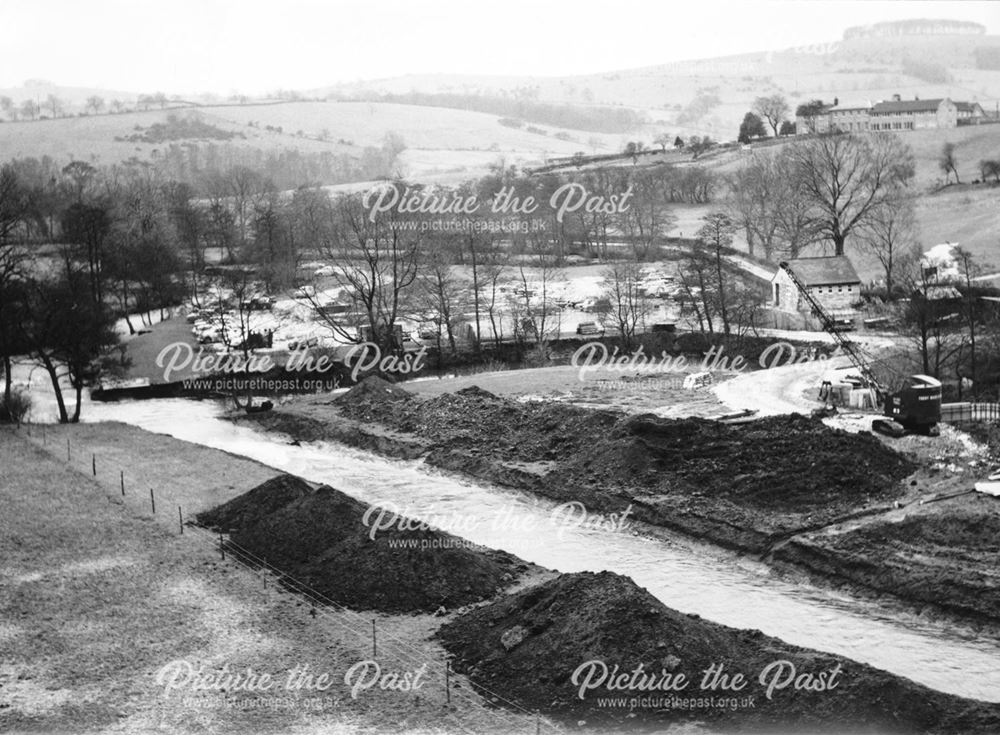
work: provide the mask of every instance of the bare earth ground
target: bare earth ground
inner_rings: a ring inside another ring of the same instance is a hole
[[[44,435],[0,429],[0,628],[0,731],[92,733],[203,732],[235,733],[505,732],[533,730],[535,721],[488,709],[459,676],[448,707],[440,674],[443,649],[426,640],[442,620],[428,615],[395,617],[323,610],[313,617],[308,603],[234,562],[221,560],[211,538],[189,526],[180,535],[176,506],[190,512],[222,502],[273,476],[276,471],[251,461],[117,424],[46,427]],[[162,666],[181,658],[216,674],[227,664],[231,672],[269,673],[277,684],[267,691],[235,692],[180,690],[167,694],[155,676]],[[371,656],[370,625],[378,617],[379,661],[384,671],[411,671],[428,661],[426,683],[414,693],[371,688],[352,699],[342,677],[350,666]],[[313,674],[327,673],[333,683],[325,690],[284,688],[288,670],[306,665]],[[151,513],[148,488],[156,486],[157,515]],[[120,468],[125,471],[126,497],[120,491]],[[92,478],[92,453],[97,455],[98,478]],[[66,438],[70,439],[71,460],[66,461]]]
[[[762,554],[783,571],[840,587],[863,596],[892,596],[928,616],[944,612],[993,628],[1000,619],[1000,600],[997,595],[995,528],[1000,521],[1000,502],[973,493],[973,483],[984,478],[1000,461],[961,430],[943,425],[941,437],[908,436],[898,440],[876,435],[885,446],[909,456],[919,469],[897,487],[889,501],[860,507],[840,518],[807,524]],[[844,360],[816,362],[742,374],[696,392],[661,384],[667,376],[651,376],[638,380],[634,374],[607,371],[580,382],[576,371],[571,367],[496,372],[441,379],[418,380],[401,386],[428,400],[474,386],[508,398],[534,399],[624,410],[629,413],[651,412],[669,418],[693,415],[713,417],[740,410],[755,410],[759,416],[809,412],[820,405],[815,392],[822,374]],[[330,438],[394,456],[418,457],[436,451],[427,430],[412,434],[399,431],[387,413],[383,426],[375,416],[356,426],[338,413],[328,397],[300,397],[268,416],[255,418],[273,430],[288,432],[305,441]],[[486,443],[464,458],[460,450],[446,466],[456,471],[475,474],[486,471],[491,481],[512,483],[543,494],[550,492],[548,477],[559,477],[558,462],[547,465],[543,487],[508,462],[501,476],[479,466],[492,449]],[[875,414],[847,411],[825,421],[830,427],[851,433],[868,432]],[[821,468],[833,484],[845,473],[829,463]],[[598,502],[585,484],[573,494],[574,499]],[[643,385],[654,385],[660,380],[657,390],[643,390]],[[723,474],[739,463],[734,456]]]
[[[578,368],[570,366],[495,371],[455,377],[420,379],[403,383],[406,390],[423,395],[438,395],[476,386],[497,395],[528,400],[547,400],[601,408],[615,408],[630,412],[648,412],[667,417],[696,415],[711,418],[731,413],[729,408],[708,389],[685,389],[682,384],[687,373],[627,370],[619,371],[605,368],[589,373],[581,381]],[[730,376],[719,374],[720,381]]]

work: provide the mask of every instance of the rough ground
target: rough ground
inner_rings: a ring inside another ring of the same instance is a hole
[[[302,399],[250,419],[303,440],[334,440],[396,457],[424,457],[430,465],[557,499],[582,501],[591,511],[618,512],[632,505],[631,517],[725,546],[757,554],[784,571],[866,596],[892,595],[919,612],[955,615],[978,624],[1000,622],[1000,600],[988,592],[998,583],[992,546],[985,532],[970,546],[965,540],[998,523],[1000,501],[968,494],[938,502],[943,496],[967,490],[1000,460],[996,430],[980,429],[981,439],[995,447],[970,453],[968,436],[948,426],[943,438],[909,437],[891,442],[857,429],[843,430],[800,415],[768,416],[745,424],[727,425],[703,419],[667,419],[553,403],[512,401],[471,386],[452,394],[414,396],[398,386],[371,378],[341,396]],[[916,512],[925,520],[895,526]],[[935,539],[920,531],[932,528],[943,529]]]
[[[579,500],[594,511],[621,511],[631,504],[635,518],[697,535],[727,546],[760,553],[789,534],[892,503],[902,492],[899,481],[913,471],[912,464],[869,435],[840,432],[803,416],[772,417],[736,426],[700,419],[668,419],[540,402],[522,403],[498,397],[474,387],[430,398],[417,397],[374,377],[333,400],[293,404],[254,419],[300,439],[333,439],[398,456],[427,456],[427,463],[562,500]]]
[[[371,507],[325,485],[315,489],[298,478],[284,474],[215,509],[198,515],[198,523],[230,534],[229,542],[237,552],[246,550],[334,602],[356,609],[372,609],[388,612],[433,612],[441,608],[452,609],[493,596],[529,568],[528,564],[505,552],[469,547],[464,540],[436,530],[411,528],[403,517],[385,517],[393,526],[370,534],[379,513],[365,517]]]
[[[791,646],[756,631],[737,630],[673,611],[626,577],[604,572],[567,574],[465,614],[443,626],[438,636],[454,657],[454,666],[485,691],[501,692],[521,706],[549,712],[568,723],[603,726],[628,724],[628,730],[653,730],[679,720],[696,719],[730,731],[862,733],[995,733],[1000,731],[1000,705],[981,703],[942,694],[879,670],[834,656]],[[606,683],[579,696],[581,679],[572,680],[577,666],[597,659],[630,675],[641,663],[644,673],[684,675],[691,681],[683,691],[609,689]],[[759,677],[768,665],[781,659],[793,663],[797,675],[831,673],[838,664],[842,671],[826,682],[837,685],[825,691],[796,690],[793,685],[774,691],[770,700]],[[609,706],[604,697],[658,697],[672,694],[688,698],[753,698],[753,705],[664,707],[655,702],[634,708]],[[743,673],[747,686],[738,692],[701,688],[703,670],[721,663],[729,674]]]
[[[773,555],[778,562],[790,563],[823,577],[838,579],[876,593],[891,593],[923,608],[928,615],[943,610],[970,618],[995,621],[1000,615],[1000,505],[996,499],[978,495],[961,502],[953,502],[941,508],[930,506],[847,530],[836,529],[799,536],[776,548]]]

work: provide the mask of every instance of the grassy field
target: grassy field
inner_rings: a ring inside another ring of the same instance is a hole
[[[307,603],[230,560],[222,562],[209,537],[190,528],[178,534],[177,505],[187,514],[230,498],[275,475],[275,471],[253,462],[118,424],[47,427],[44,435],[0,429],[0,633],[4,653],[0,665],[0,732],[93,733],[172,732],[415,733],[528,731],[535,723],[487,710],[458,676],[451,708],[444,704],[443,684],[432,677],[415,693],[369,688],[353,700],[342,676],[351,665],[371,656],[369,634],[372,617],[377,617],[381,639],[378,660],[384,671],[414,669],[419,661],[440,662],[444,651],[426,639],[442,619],[431,616],[377,616],[325,611],[313,616]],[[168,663],[182,659],[217,675],[227,665],[231,673],[268,673],[281,685],[265,692],[166,690],[156,674]],[[314,676],[326,672],[334,682],[327,690],[284,688],[288,670],[305,665]],[[156,486],[157,516],[150,512],[148,488]],[[125,469],[126,497],[119,490],[119,467]],[[98,457],[98,478],[91,477],[91,453]],[[72,459],[66,462],[66,438],[71,440]]]
[[[543,135],[500,125],[498,116],[452,109],[386,104],[303,102],[295,103],[197,108],[204,122],[239,136],[224,143],[270,150],[295,149],[307,152],[329,151],[359,155],[365,146],[380,146],[387,132],[400,134],[410,151],[402,161],[414,173],[483,164],[482,157],[488,155],[490,163],[502,154],[542,161],[547,155],[567,155],[589,147],[583,142],[593,136],[576,131],[566,131],[573,139],[567,142],[553,137],[560,129],[542,126],[549,134]],[[30,121],[0,123],[0,147],[4,158],[50,156],[61,162],[77,159],[99,164],[112,164],[134,157],[145,160],[166,145],[114,139],[129,136],[173,114],[184,116],[189,110],[160,110]],[[608,138],[607,144],[617,148],[617,139]],[[327,141],[317,139],[325,133]]]
[[[245,126],[250,120],[283,127],[286,132],[301,130],[310,135],[317,135],[325,129],[333,140],[343,138],[358,146],[381,146],[385,134],[392,132],[401,135],[407,146],[414,149],[463,150],[486,150],[550,152],[562,155],[571,154],[585,146],[579,139],[586,140],[591,135],[575,131],[565,131],[577,141],[562,141],[551,137],[561,129],[541,125],[550,135],[542,135],[500,125],[495,115],[446,108],[359,102],[297,102],[279,105],[203,108],[204,112]]]
[[[60,163],[75,159],[106,165],[117,163],[133,157],[146,159],[165,145],[144,142],[116,141],[115,137],[124,138],[137,133],[136,127],[147,128],[156,123],[165,121],[169,114],[183,115],[184,111],[158,111],[153,111],[5,123],[0,126],[0,146],[4,160],[12,158],[50,156]],[[203,121],[223,130],[245,136],[217,142],[239,146],[250,146],[267,150],[293,147],[305,151],[318,151],[331,150],[348,154],[354,151],[353,147],[298,138],[294,136],[234,124],[216,115],[206,114]]]
[[[950,187],[938,193],[922,197],[918,202],[917,214],[923,237],[922,241],[929,246],[940,243],[949,242],[957,243],[973,253],[978,264],[988,272],[1000,271],[1000,187],[992,186],[972,187]],[[1000,144],[996,155],[1000,158]]]

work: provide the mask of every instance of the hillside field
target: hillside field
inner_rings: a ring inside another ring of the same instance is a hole
[[[266,151],[296,149],[305,152],[332,152],[360,157],[365,146],[379,147],[390,132],[400,136],[407,148],[402,157],[406,175],[462,170],[469,165],[478,173],[502,156],[511,162],[542,162],[550,155],[568,156],[598,140],[607,146],[618,146],[614,138],[539,126],[547,135],[500,125],[498,116],[452,109],[372,103],[292,102],[276,104],[238,105],[80,116],[32,121],[0,123],[0,150],[5,158],[51,156],[58,161],[83,160],[96,164],[112,164],[133,158],[150,159],[171,142],[156,143],[122,140],[156,123],[163,123],[169,115],[198,115],[204,123],[237,136],[227,141],[177,140],[177,144],[208,142],[258,148]],[[553,137],[562,131],[571,140],[561,140]]]

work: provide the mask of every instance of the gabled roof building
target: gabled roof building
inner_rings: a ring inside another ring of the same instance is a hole
[[[892,100],[853,106],[837,104],[823,108],[807,121],[797,121],[796,132],[801,134],[835,132],[896,131],[953,128],[960,125],[977,124],[988,118],[979,102],[957,102],[947,98],[902,100],[897,93]]]

